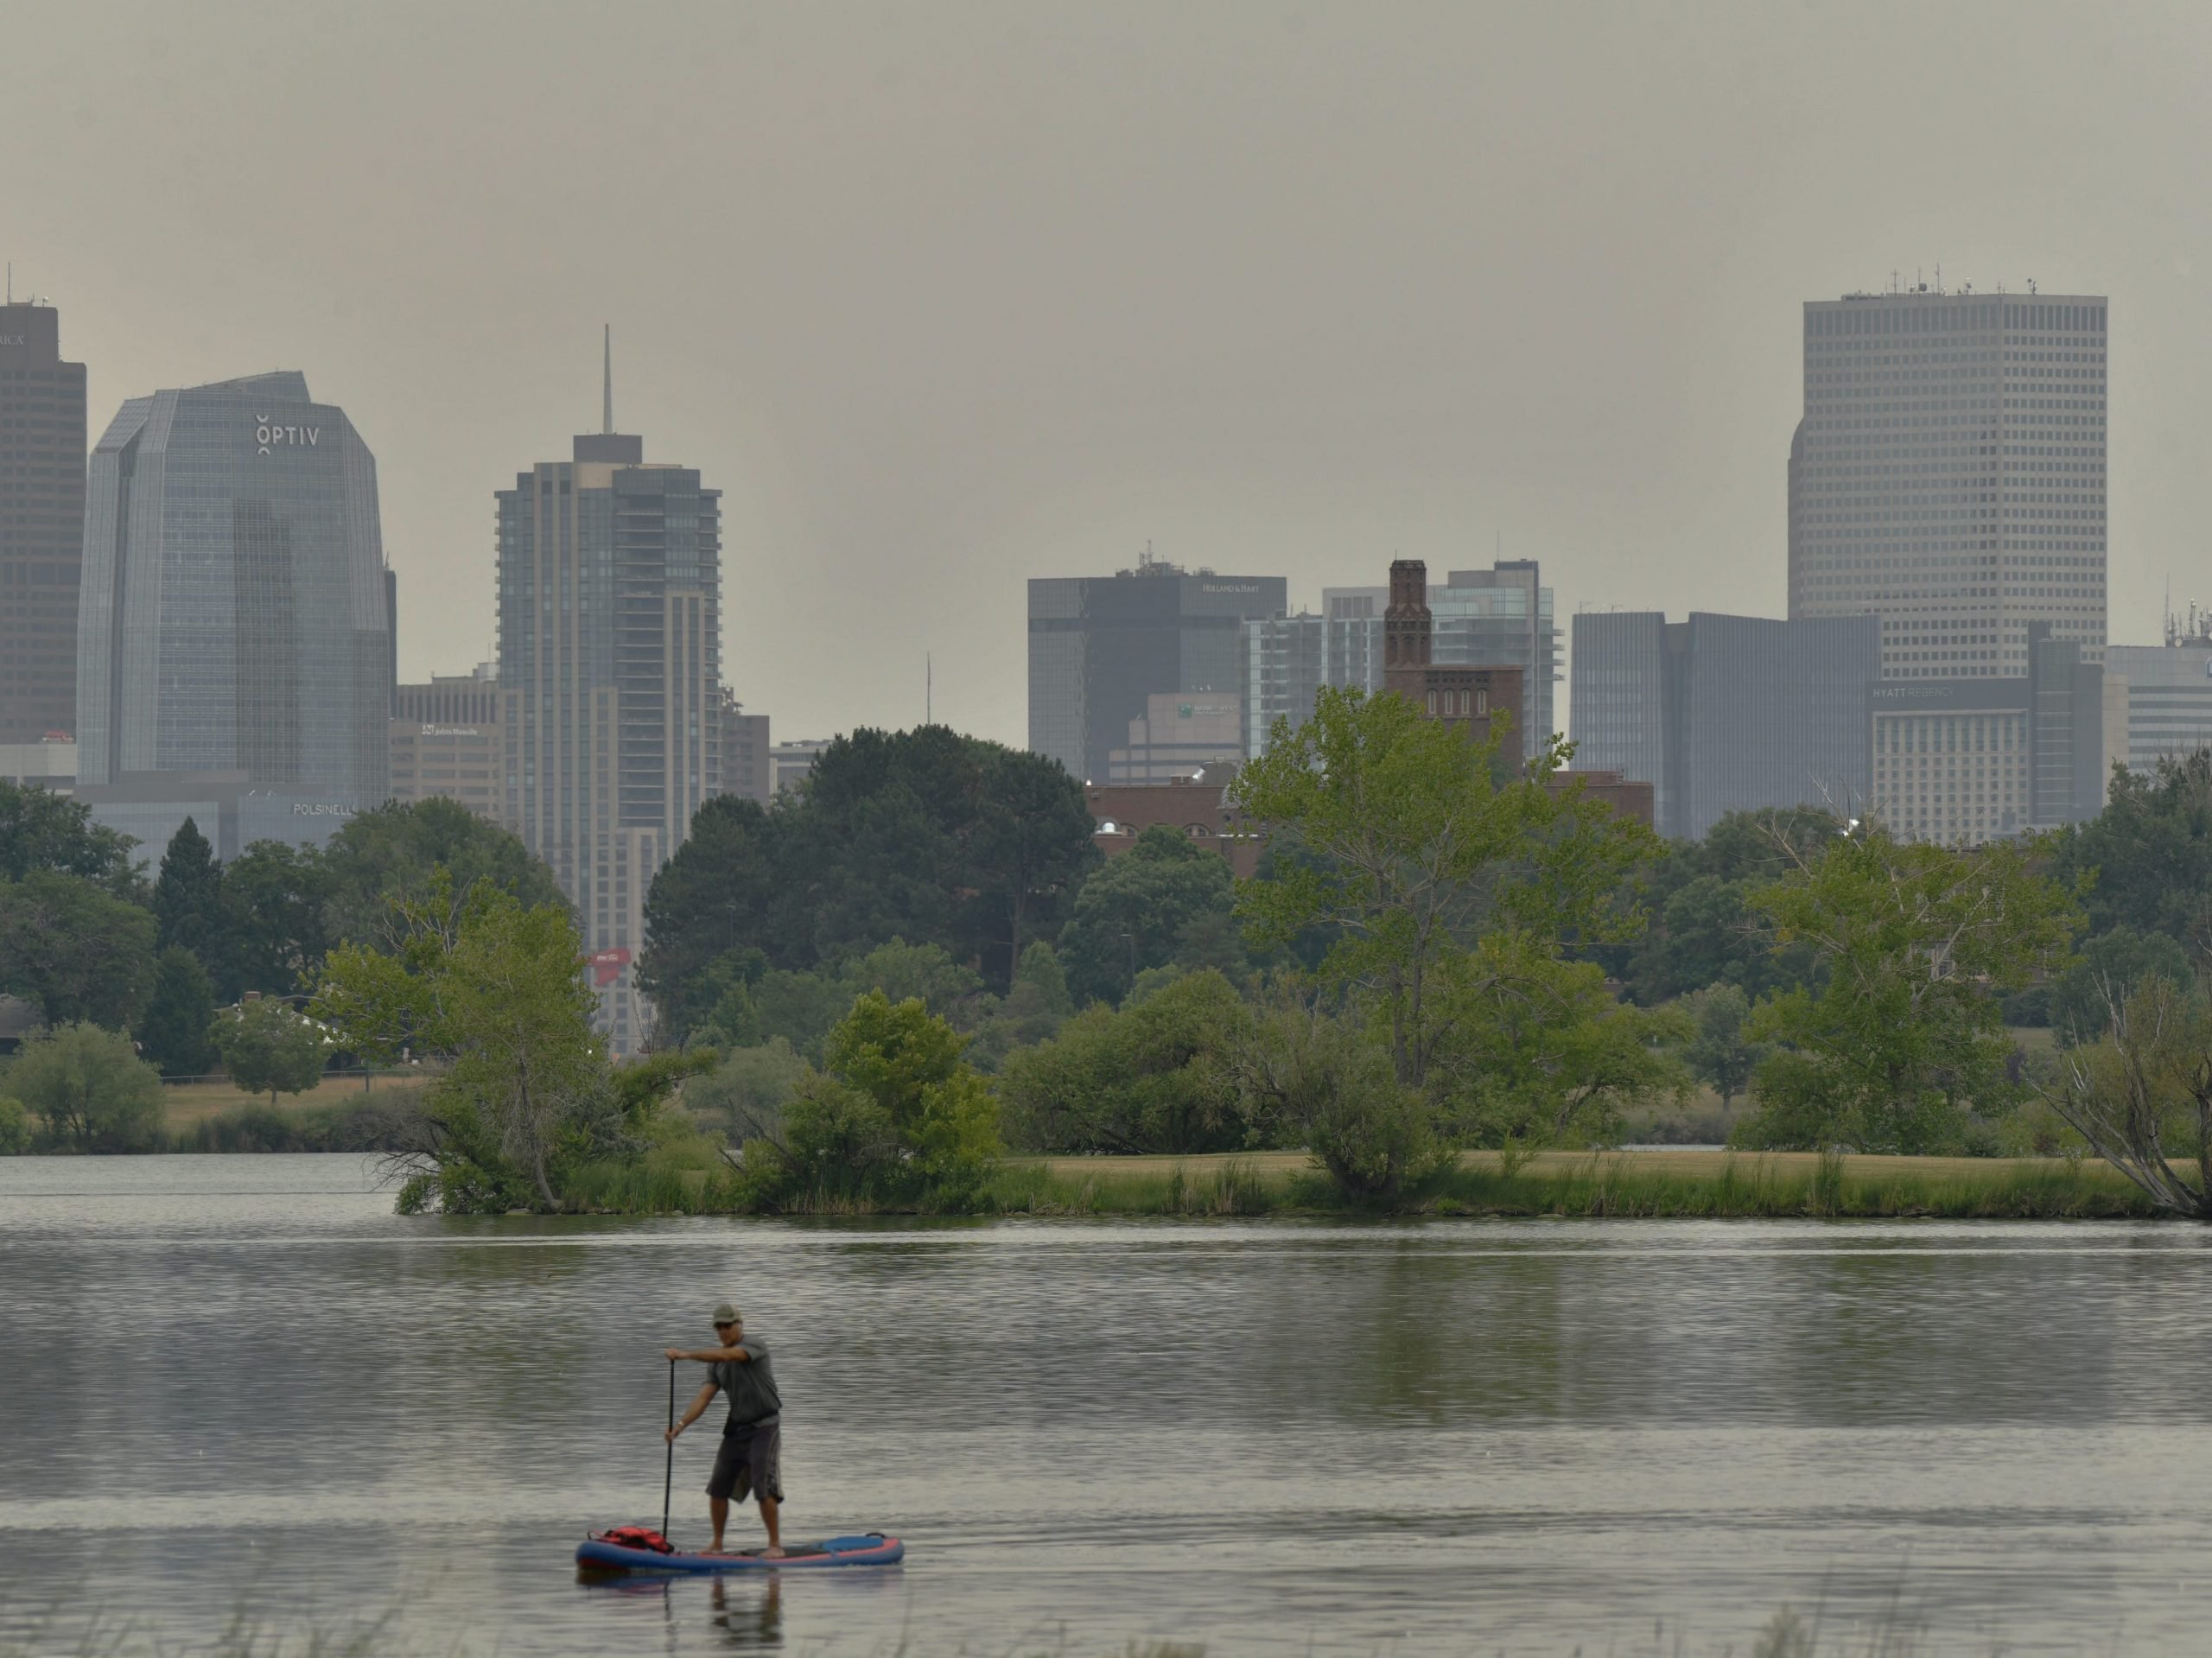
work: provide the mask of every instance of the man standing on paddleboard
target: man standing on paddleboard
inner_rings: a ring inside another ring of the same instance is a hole
[[[664,1350],[669,1362],[699,1362],[709,1365],[709,1380],[678,1421],[666,1430],[666,1439],[672,1441],[706,1411],[718,1389],[727,1396],[730,1408],[713,1472],[707,1487],[714,1534],[709,1553],[723,1553],[725,1528],[733,1494],[741,1503],[749,1493],[756,1501],[770,1542],[763,1558],[783,1559],[779,1540],[779,1505],[783,1496],[779,1465],[779,1397],[773,1381],[766,1345],[760,1337],[745,1336],[739,1309],[726,1302],[716,1307],[711,1318],[721,1345],[706,1350]]]

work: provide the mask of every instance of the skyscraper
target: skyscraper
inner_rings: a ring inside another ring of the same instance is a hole
[[[1287,608],[1285,578],[1220,575],[1205,568],[1191,572],[1147,556],[1138,566],[1111,576],[1033,579],[1028,584],[1029,748],[1058,760],[1079,780],[1108,781],[1111,751],[1128,745],[1130,723],[1147,716],[1148,697],[1172,693],[1239,694],[1244,675],[1242,626],[1248,618],[1277,615]]]
[[[282,372],[128,400],[96,446],[90,467],[76,659],[79,791],[101,818],[138,835],[156,858],[183,815],[221,817],[217,850],[226,856],[254,838],[318,843],[347,815],[381,804],[388,795],[391,657],[374,458],[338,406],[313,402],[302,373]]]
[[[2100,661],[2106,638],[2107,302],[2102,296],[1929,292],[1915,289],[1804,305],[1804,410],[1789,453],[1789,613],[1793,619],[1871,613],[1881,619],[1881,677],[1886,682],[2025,681],[2031,670],[2031,627],[2046,624],[2050,640],[2075,644],[2087,664]],[[2012,760],[2013,693],[1964,689],[1957,696],[1885,699],[1877,754],[1978,753]],[[2001,832],[1987,799],[1919,797],[1913,817],[1961,839]]]
[[[647,1032],[630,964],[643,942],[642,905],[650,879],[684,838],[696,808],[720,788],[721,685],[719,491],[704,487],[697,470],[644,461],[642,437],[613,431],[610,391],[603,431],[575,437],[570,461],[540,462],[497,496],[500,692],[505,702],[507,766],[505,818],[552,870],[577,910],[591,957],[603,1029],[617,1052],[634,1050]]]
[[[0,744],[37,743],[49,734],[74,731],[78,601],[84,521],[86,422],[85,365],[60,359],[58,313],[48,304],[13,302],[0,305]]]
[[[2105,641],[2107,300],[2096,295],[1932,294],[1917,290],[1807,303],[1804,308],[1804,410],[1790,454],[1789,613],[1792,617],[1872,613],[1882,617],[1884,678],[2024,677],[2030,622],[2049,621],[2052,638],[2078,641],[2094,661]]]

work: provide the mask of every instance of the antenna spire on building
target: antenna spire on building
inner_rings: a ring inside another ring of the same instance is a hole
[[[611,338],[611,324],[603,324],[603,367],[602,434],[612,434],[614,430],[612,412]]]

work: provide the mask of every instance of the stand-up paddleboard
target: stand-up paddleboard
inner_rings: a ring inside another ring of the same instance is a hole
[[[655,1549],[624,1545],[594,1535],[578,1547],[575,1558],[580,1571],[611,1573],[714,1573],[759,1570],[808,1569],[892,1565],[903,1559],[903,1542],[881,1532],[836,1537],[816,1542],[791,1546],[780,1558],[766,1558],[759,1551],[723,1553],[662,1553]]]

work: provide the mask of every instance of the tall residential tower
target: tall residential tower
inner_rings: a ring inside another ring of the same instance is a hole
[[[29,744],[74,730],[78,605],[84,521],[86,423],[85,365],[60,358],[57,311],[43,303],[16,303],[0,304],[0,745]]]
[[[644,460],[642,437],[612,431],[611,407],[602,432],[575,437],[570,461],[540,462],[498,494],[499,684],[505,704],[505,797],[500,816],[551,869],[578,911],[601,999],[601,1026],[617,1052],[634,1051],[646,1034],[645,1003],[634,987],[632,963],[643,942],[642,905],[649,880],[683,839],[697,807],[721,788],[720,497],[694,469]]]

